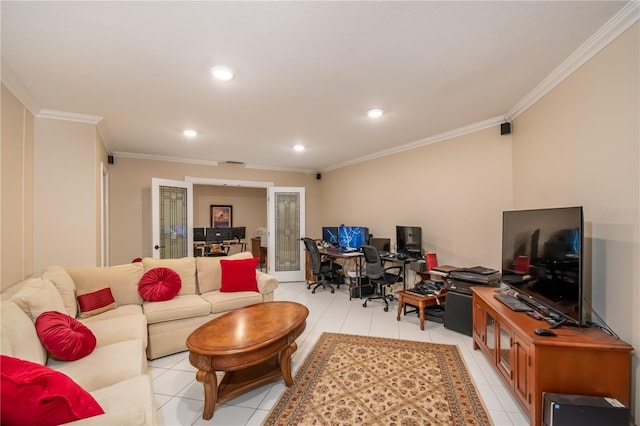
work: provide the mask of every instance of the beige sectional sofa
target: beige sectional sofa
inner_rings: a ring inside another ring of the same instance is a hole
[[[92,395],[104,410],[106,414],[74,422],[80,424],[155,424],[155,407],[150,378],[146,373],[147,358],[152,359],[186,350],[186,339],[194,329],[212,319],[236,308],[272,300],[278,283],[274,277],[256,270],[257,291],[221,292],[221,260],[235,260],[252,258],[250,251],[226,257],[204,257],[161,260],[146,258],[140,262],[109,267],[80,268],[53,266],[46,268],[40,276],[27,279],[2,293],[0,332],[1,336],[0,353],[47,366],[64,373]],[[34,322],[40,313],[51,310],[66,313],[88,327],[96,337],[97,345],[93,353],[76,361],[64,362],[50,360],[35,331]],[[143,301],[137,291],[138,283],[145,272],[158,267],[170,268],[179,274],[182,282],[179,294],[170,300],[154,302]],[[80,318],[75,295],[106,285],[110,287],[116,306],[87,318]]]

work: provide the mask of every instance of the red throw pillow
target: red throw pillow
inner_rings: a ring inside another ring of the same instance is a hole
[[[87,289],[82,291],[78,291],[77,298],[79,309],[79,318],[86,318],[112,309],[116,309],[117,305],[110,288],[108,284],[105,284],[95,289]]]
[[[181,278],[177,272],[169,268],[161,267],[150,269],[145,273],[139,281],[138,290],[141,297],[147,301],[164,301],[173,299],[179,292],[181,288]]]
[[[42,365],[7,356],[0,355],[0,404],[2,408],[0,412],[0,423],[7,426],[14,425],[29,425],[50,426],[62,424],[102,414],[105,412],[90,394],[64,374]]]
[[[75,319],[66,314],[55,311],[47,311],[38,316],[35,323],[36,331],[41,342],[54,359],[61,361],[73,361],[84,357],[90,354],[96,347],[96,338],[89,328]]]
[[[256,276],[256,267],[259,262],[259,258],[253,258],[248,259],[226,260],[220,260],[222,275],[220,292],[254,291],[258,292]]]

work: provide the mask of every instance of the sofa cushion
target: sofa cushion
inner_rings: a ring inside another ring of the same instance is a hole
[[[65,306],[67,314],[75,318],[77,315],[77,304],[75,292],[75,285],[72,278],[65,269],[60,266],[48,266],[43,270],[42,278],[47,279],[52,282],[60,294]]]
[[[144,268],[144,273],[154,268],[163,267],[169,268],[178,273],[182,281],[181,289],[178,294],[181,295],[192,295],[196,294],[196,267],[195,258],[191,257],[187,257],[179,259],[161,259],[145,258],[141,261]]]
[[[1,319],[0,326],[0,350],[2,354],[14,357],[44,365],[47,360],[47,351],[42,345],[37,336],[34,324],[30,317],[19,307],[14,302],[4,302],[0,308]]]
[[[42,313],[48,311],[56,311],[66,313],[65,305],[59,293],[54,285],[48,280],[40,278],[30,278],[19,291],[9,299],[20,307],[33,321]]]
[[[218,291],[211,291],[200,296],[211,305],[211,314],[217,314],[254,304],[263,302],[264,298],[262,294],[253,291],[226,293]]]
[[[2,355],[0,356],[1,366],[0,372],[1,378],[0,403],[2,407],[1,414],[1,424],[6,425],[57,425],[84,418],[104,414],[104,411],[92,396],[67,376],[42,365],[19,359]]]
[[[108,284],[103,284],[91,289],[85,288],[78,291],[77,299],[80,313],[79,314],[79,318],[85,318],[96,315],[109,310],[118,308],[110,287]]]
[[[203,294],[211,291],[220,290],[221,286],[221,268],[220,261],[223,260],[248,259],[253,257],[251,252],[243,252],[224,257],[196,257],[198,285],[199,293]]]
[[[222,271],[220,292],[254,291],[258,291],[256,276],[256,267],[259,262],[259,258],[254,258],[249,259],[221,260],[221,269]]]
[[[91,353],[96,346],[96,337],[86,326],[68,315],[63,313],[53,311],[49,311],[41,314],[36,320],[35,325],[38,336],[43,345],[48,351],[54,359],[62,361],[73,361],[84,357]]]
[[[109,316],[110,313],[115,311],[109,311],[99,315],[85,319],[81,319],[80,322],[87,326],[95,336],[97,341],[97,346],[104,346],[122,341],[139,339],[143,341],[143,345],[146,349],[148,338],[146,318],[142,312],[142,308],[137,305],[127,305],[124,307],[118,307],[116,311],[123,310],[123,308],[133,307],[138,308],[136,312],[127,315]]]
[[[101,406],[108,415],[120,413],[121,419],[110,421],[95,422],[95,424],[100,426],[117,424],[122,425],[156,425],[156,411],[154,395],[150,376],[145,374],[131,378],[107,387],[95,390],[91,394]]]
[[[110,287],[115,300],[118,305],[136,304],[141,305],[142,301],[138,293],[137,288],[138,283],[143,274],[143,267],[141,263],[132,263],[128,264],[106,267],[65,268],[75,283],[77,293],[89,289],[94,289],[98,286],[108,284]]]
[[[90,392],[122,381],[139,375],[147,373],[147,364],[143,346],[141,340],[128,340],[104,346],[99,346],[88,356],[72,362],[62,362],[50,359],[47,365],[52,368],[63,373],[68,376],[86,390]]]
[[[144,273],[139,283],[138,290],[142,298],[146,301],[163,301],[170,300],[176,296],[179,292],[181,287],[181,279],[178,273],[169,268],[161,267],[154,268]]]
[[[211,306],[198,295],[179,295],[171,300],[156,302],[144,302],[143,306],[143,310],[147,319],[148,324],[152,324],[161,322],[208,315],[211,310]]]

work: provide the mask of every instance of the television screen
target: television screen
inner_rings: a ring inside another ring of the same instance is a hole
[[[517,296],[526,302],[531,299],[544,305],[545,314],[558,317],[558,321],[568,321],[584,326],[583,309],[583,266],[582,257],[583,235],[583,214],[582,207],[508,211],[503,212],[502,266],[502,280],[517,292]]]
[[[340,247],[346,248],[357,249],[361,249],[363,245],[368,243],[368,228],[364,227],[354,226],[339,226],[338,231],[339,240],[338,242]]]
[[[226,240],[232,240],[231,232],[231,228],[206,228],[206,242],[211,243],[221,243]]]
[[[421,255],[422,251],[421,240],[422,240],[421,227],[413,226],[396,226],[396,241],[398,253],[414,253]]]
[[[323,227],[322,230],[322,241],[332,244],[338,244],[338,227]]]

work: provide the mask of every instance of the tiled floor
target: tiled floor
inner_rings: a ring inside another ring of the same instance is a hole
[[[389,312],[384,312],[380,301],[371,301],[365,309],[359,299],[349,300],[347,288],[343,286],[333,294],[326,290],[319,289],[314,295],[303,283],[280,283],[275,293],[275,299],[296,301],[307,306],[310,311],[305,332],[297,339],[298,349],[293,358],[293,374],[323,331],[384,337],[458,345],[483,401],[493,421],[496,426],[519,425],[529,425],[528,420],[481,352],[472,350],[472,339],[465,335],[446,329],[441,324],[429,321],[425,322],[425,330],[421,332],[416,314],[407,315],[396,321],[397,302],[392,303]],[[266,417],[285,387],[282,381],[266,385],[217,407],[213,418],[208,421],[202,420],[203,400],[203,385],[195,380],[195,369],[190,365],[187,351],[151,361],[149,363],[158,410],[158,424],[166,425],[259,425]]]

